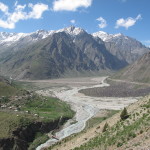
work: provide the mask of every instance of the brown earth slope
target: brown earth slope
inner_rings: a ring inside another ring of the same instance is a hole
[[[47,149],[60,150],[72,150],[70,149],[79,150],[110,150],[143,150],[141,149],[149,150],[150,148],[150,112],[149,114],[150,108],[150,96],[147,96],[135,103],[127,107],[127,110],[129,114],[129,118],[125,120],[121,120],[120,117],[120,112],[116,114],[110,118],[107,119],[98,125],[95,126],[87,130],[86,130],[80,134],[71,137],[59,142],[60,143],[55,146]],[[105,132],[103,132],[103,128],[106,122],[108,123],[109,127]]]
[[[146,54],[134,63],[131,65],[122,70],[116,74],[113,78],[121,79],[126,80],[135,81],[147,83],[150,83],[150,53],[148,53]]]

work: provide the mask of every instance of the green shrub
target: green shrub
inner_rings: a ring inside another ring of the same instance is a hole
[[[9,102],[10,101],[9,97],[5,96],[7,97],[4,97],[0,98],[0,104]]]
[[[124,120],[128,118],[129,116],[129,115],[126,108],[124,108],[120,115],[121,120]]]
[[[118,142],[117,145],[117,147],[121,147],[123,144],[124,143]]]
[[[102,132],[108,131],[107,130],[109,126],[107,122],[106,122],[103,128]]]
[[[140,130],[140,134],[144,133],[143,132],[143,130]]]
[[[137,135],[133,132],[130,132],[128,135],[128,137],[133,138],[137,137],[135,136]]]

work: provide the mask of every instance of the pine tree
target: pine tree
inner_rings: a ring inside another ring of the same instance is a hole
[[[124,120],[128,118],[129,116],[129,115],[126,108],[124,108],[120,115],[121,120]]]
[[[108,128],[109,126],[107,122],[106,122],[103,128],[102,132],[105,132]]]

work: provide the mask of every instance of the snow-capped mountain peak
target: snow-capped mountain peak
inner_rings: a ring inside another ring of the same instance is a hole
[[[105,32],[101,31],[91,34],[95,37],[98,37],[102,39],[104,41],[108,41],[114,38],[116,38],[124,36],[124,35],[120,33],[116,34],[109,34]]]
[[[69,27],[58,30],[52,30],[48,31],[44,30],[37,30],[36,32],[26,33],[14,33],[0,32],[0,44],[3,44],[4,43],[8,45],[12,45],[11,44],[16,42],[23,38],[28,37],[30,37],[30,40],[35,41],[36,41],[47,38],[49,36],[55,34],[53,33],[65,32],[65,33],[70,35],[73,36],[73,37],[78,35],[84,32],[86,32],[82,29],[77,27],[71,26]]]
[[[31,36],[33,40],[38,40],[47,38],[47,37],[55,32],[54,30],[47,31],[45,30],[38,30],[35,32],[33,32],[29,34]]]
[[[114,34],[114,37],[125,36],[121,33],[117,33],[119,34]]]
[[[8,43],[6,44],[9,45],[18,41],[21,39],[25,38],[26,37],[30,37],[31,39],[31,40],[35,41],[47,38],[47,37],[55,32],[56,31],[50,30],[52,31],[40,30],[35,31],[37,32],[27,33],[12,33],[0,32],[0,44],[4,43]]]
[[[101,31],[91,34],[95,37],[98,37],[102,39],[104,41],[106,41],[109,37],[110,39],[110,35],[111,37],[113,36],[105,32]]]
[[[66,32],[64,33],[68,34],[72,36],[75,36],[80,34],[86,31],[84,31],[84,30],[78,27],[70,26],[71,27],[64,28],[57,31],[56,32],[56,33],[61,32]]]
[[[3,43],[10,42],[10,43],[18,41],[19,39],[24,37],[28,35],[27,33],[12,33],[0,32],[0,43]]]

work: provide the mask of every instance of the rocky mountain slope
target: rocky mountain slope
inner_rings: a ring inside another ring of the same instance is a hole
[[[132,81],[136,81],[141,82],[150,83],[150,52],[146,54],[134,63],[131,65],[122,70],[115,75],[114,78],[126,80]]]
[[[16,79],[36,79],[55,78],[62,77],[68,74],[71,76],[74,76],[79,73],[84,73],[88,74],[92,72],[99,72],[111,70],[119,70],[127,65],[132,61],[128,61],[128,58],[133,61],[149,50],[149,49],[138,43],[140,42],[135,43],[136,46],[132,46],[133,42],[129,39],[130,43],[128,44],[132,50],[125,50],[129,47],[126,48],[122,45],[126,45],[126,42],[121,41],[122,43],[117,46],[117,50],[115,47],[115,53],[112,49],[112,45],[115,45],[116,41],[112,42],[109,50],[108,45],[108,41],[101,37],[102,41],[97,34],[89,34],[81,28],[76,28],[72,26],[67,28],[66,28],[55,31],[48,31],[40,30],[33,33],[9,33],[1,32],[0,35],[0,74],[7,76],[11,76]],[[112,37],[119,37],[118,41],[121,37],[113,35]],[[139,49],[139,44],[143,48]],[[135,51],[135,47],[137,48]]]
[[[145,53],[149,52],[150,49],[146,47],[141,43],[135,39],[132,38],[124,35],[120,33],[118,34],[109,34],[105,32],[100,31],[92,34],[95,38],[101,38],[105,43],[106,49],[112,54],[118,58],[118,59],[123,60],[130,64],[137,60],[139,58]]]
[[[43,38],[43,36],[38,36],[38,34],[33,35],[33,34],[22,37],[18,40],[10,45],[5,44],[3,42],[3,46],[5,45],[5,49],[3,52],[1,51],[0,61],[1,67],[1,71],[5,75],[13,75],[13,78],[21,79],[24,78],[36,79],[51,78],[56,78],[68,73],[69,72],[95,71],[106,70],[117,70],[127,65],[127,63],[118,59],[106,50],[103,42],[97,43],[93,37],[80,28],[71,27],[52,33],[47,33],[47,38]]]

